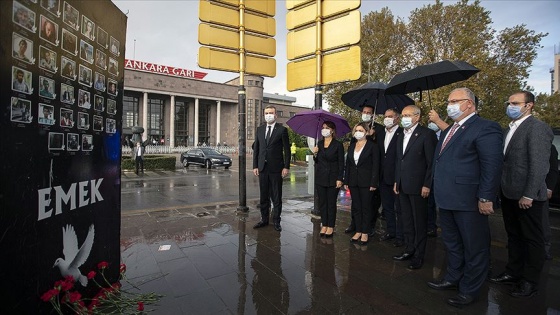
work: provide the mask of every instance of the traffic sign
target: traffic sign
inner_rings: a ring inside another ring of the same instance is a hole
[[[234,29],[230,29],[203,23],[199,24],[198,40],[201,45],[213,46],[218,47],[237,50],[239,49],[240,37],[239,32]],[[276,50],[276,43],[274,38],[254,35],[245,33],[244,42],[244,47],[247,52],[271,57],[275,56]]]
[[[264,15],[273,16],[275,15],[275,1],[251,0],[245,0],[244,3],[246,10],[257,12]],[[233,6],[238,10],[239,4],[239,0],[213,0],[219,2]]]
[[[228,27],[238,28],[240,23],[239,18],[240,14],[238,8],[221,5],[216,2],[212,2],[205,0],[201,0],[199,8],[199,19],[204,22],[221,25]],[[276,24],[274,18],[250,13],[247,10],[244,15],[244,26],[246,31],[257,33],[270,36],[275,36],[276,32]],[[264,2],[270,2],[275,3],[275,1],[261,1]]]
[[[361,51],[359,46],[353,46],[348,49],[336,51],[332,53],[322,56],[322,64],[320,68],[322,80],[322,82],[316,82],[317,73],[316,72],[316,57],[312,57],[308,59],[287,63],[287,87],[288,91],[293,91],[313,87],[317,85],[321,85],[359,79],[361,75]]]
[[[240,72],[239,65],[239,53],[207,47],[200,47],[199,50],[198,61],[198,65],[202,68],[227,71],[232,72]],[[276,74],[276,60],[273,58],[262,57],[245,54],[245,73],[270,77],[274,77]]]
[[[317,0],[314,0],[307,5],[303,5],[287,12],[286,19],[286,25],[288,30],[292,30],[299,27],[302,27],[308,24],[314,23],[317,15]],[[324,19],[359,8],[361,4],[361,0],[346,0],[342,1],[338,0],[321,0],[321,17]],[[286,1],[287,7],[289,2],[296,2],[294,1]]]
[[[285,0],[286,4],[286,8],[289,10],[299,6],[301,6],[305,4],[311,2],[316,1],[318,0]]]
[[[359,43],[360,39],[360,13],[357,9],[348,13],[327,21],[322,24],[322,47],[318,48],[324,52],[341,47],[353,45]],[[287,41],[287,56],[288,60],[292,60],[314,54],[317,49],[317,27],[314,25],[309,27],[288,32]]]

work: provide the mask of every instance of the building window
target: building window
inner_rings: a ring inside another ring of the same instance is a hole
[[[123,135],[132,135],[132,127],[138,125],[139,107],[140,98],[138,96],[130,95],[123,95]]]
[[[254,128],[255,124],[254,119],[254,114],[253,116],[254,110],[253,99],[248,99],[247,102],[247,112],[246,110],[247,117],[246,121],[247,125],[246,124],[247,136],[247,140],[254,140]]]
[[[253,80],[248,80],[248,85],[251,86],[253,85]]]
[[[175,122],[174,120],[175,128],[175,146],[189,146],[188,139],[189,135],[188,130],[188,108],[186,100],[179,100],[175,102]]]
[[[148,134],[153,144],[159,144],[164,137],[164,99],[154,99],[148,98]]]
[[[290,112],[290,117],[294,117],[292,116],[296,115],[296,112]]]
[[[199,115],[198,130],[199,134],[198,140],[198,144],[202,145],[203,144],[210,145],[209,141],[210,137],[209,126],[208,128],[209,123],[208,119],[210,110],[210,105],[206,104],[200,104],[199,107],[199,112],[198,117]]]
[[[284,111],[278,110],[277,112],[277,116],[280,117],[284,117],[283,112]]]

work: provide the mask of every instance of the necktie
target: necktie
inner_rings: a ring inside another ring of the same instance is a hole
[[[265,138],[267,145],[268,143],[270,138],[271,132],[271,126],[268,126],[268,127],[267,133]]]
[[[450,140],[454,134],[456,130],[460,125],[456,123],[452,126],[452,127],[449,133],[445,139],[441,148],[440,153],[441,155],[441,153]]]

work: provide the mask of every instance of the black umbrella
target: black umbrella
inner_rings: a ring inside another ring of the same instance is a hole
[[[354,109],[361,110],[364,105],[373,107],[375,110],[375,114],[382,114],[388,109],[396,109],[400,112],[405,106],[414,104],[414,101],[409,97],[403,94],[386,95],[385,90],[387,86],[385,83],[379,82],[368,82],[343,94],[341,98],[344,104]]]
[[[457,82],[465,80],[481,70],[464,61],[453,61],[445,60],[434,64],[423,65],[402,73],[396,75],[392,78],[385,91],[386,94],[404,94],[414,92],[420,92],[437,88]]]

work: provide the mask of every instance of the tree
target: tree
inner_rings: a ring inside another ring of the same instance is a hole
[[[478,111],[481,116],[495,120],[505,126],[508,122],[503,103],[513,92],[524,89],[531,90],[526,81],[529,69],[536,57],[542,39],[547,33],[536,33],[523,25],[519,25],[499,31],[493,29],[489,11],[480,5],[480,1],[461,0],[454,4],[446,5],[439,0],[432,4],[413,10],[406,24],[392,15],[389,9],[384,8],[379,12],[372,12],[364,16],[362,23],[362,67],[367,69],[367,61],[385,53],[375,64],[375,74],[371,81],[380,80],[388,81],[392,76],[420,65],[446,60],[463,60],[481,69],[479,73],[465,81],[459,82],[424,93],[423,102],[417,104],[425,111],[434,107],[442,117],[446,117],[445,101],[452,88],[465,86],[471,89],[480,100]],[[356,121],[355,112],[341,103],[340,97],[343,93],[367,80],[367,75],[356,82],[347,82],[330,85],[325,88],[326,99],[332,111],[341,114],[350,121]]]
[[[536,96],[535,104],[533,112],[539,119],[546,123],[553,128],[560,128],[560,120],[557,118],[560,117],[560,93],[557,92],[551,95],[541,93]]]

